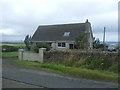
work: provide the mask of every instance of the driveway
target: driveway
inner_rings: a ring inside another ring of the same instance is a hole
[[[81,78],[69,75],[67,75],[60,73],[52,71],[44,70],[36,68],[28,67],[21,66],[16,64],[10,61],[17,60],[17,58],[10,58],[8,59],[3,59],[3,70],[2,74],[3,80],[3,86],[4,88],[9,87],[7,82],[5,81],[13,80],[13,83],[15,82],[14,81],[20,83],[17,85],[22,84],[20,85],[25,84],[27,84],[27,88],[28,87],[32,88],[31,87],[32,84],[33,86],[34,87],[39,88],[37,87],[44,88],[118,88],[118,85],[114,83],[110,82],[104,82],[92,80],[86,79]],[[26,88],[26,85],[23,85],[23,89],[25,86]],[[12,85],[14,86],[14,84]]]

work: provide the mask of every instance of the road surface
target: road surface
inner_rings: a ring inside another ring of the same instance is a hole
[[[17,58],[11,58],[7,59],[3,59],[3,73],[2,71],[3,77],[2,75],[3,79],[3,88],[9,87],[8,83],[6,82],[13,82],[11,83],[14,89],[15,85],[14,87],[14,82],[17,82],[17,85],[24,88],[28,87],[31,88],[31,87],[36,88],[40,88],[38,87],[43,88],[118,88],[118,85],[114,83],[110,82],[104,82],[92,80],[85,79],[69,75],[67,75],[60,73],[52,71],[44,70],[36,68],[28,67],[24,67],[16,64],[11,61],[13,60],[17,60]]]
[[[6,79],[4,77],[2,81],[3,83],[3,88],[44,88],[42,87],[37,86],[24,83],[18,81]]]

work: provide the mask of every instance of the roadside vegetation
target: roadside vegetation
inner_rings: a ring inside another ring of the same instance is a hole
[[[43,63],[35,62],[25,61],[21,61],[15,60],[14,62],[21,65],[26,66],[30,66],[40,68],[44,68],[57,71],[65,73],[65,74],[69,74],[82,77],[82,78],[86,78],[96,80],[104,81],[108,81],[117,83],[118,81],[118,74],[116,73],[106,71],[102,70],[104,71],[100,70],[93,70],[85,68],[83,68],[77,67],[79,68],[75,67],[71,67],[60,64],[54,63]]]

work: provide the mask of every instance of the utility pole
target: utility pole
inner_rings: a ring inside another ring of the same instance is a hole
[[[106,27],[104,27],[103,39],[103,47],[105,51],[105,33]]]
[[[104,27],[104,31],[103,38],[103,44],[105,44],[105,33],[106,27]]]

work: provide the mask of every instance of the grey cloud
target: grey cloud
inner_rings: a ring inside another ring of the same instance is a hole
[[[7,36],[5,33],[4,36],[7,39],[15,40],[13,38],[18,37],[17,39],[21,40],[24,36],[28,34],[33,35],[33,34],[39,25],[48,24],[52,24],[69,23],[73,23],[77,22],[77,23],[81,22],[85,22],[86,18],[87,20],[88,18],[92,25],[94,35],[102,32],[104,26],[106,26],[106,28],[108,31],[109,32],[117,32],[117,17],[114,17],[114,15],[108,15],[101,16],[104,14],[117,11],[117,6],[114,5],[117,5],[117,0],[113,3],[112,2],[108,4],[109,0],[108,2],[103,0],[103,1],[96,2],[98,1],[91,1],[71,0],[60,0],[62,1],[55,0],[51,0],[51,2],[46,0],[45,1],[50,3],[48,4],[47,2],[48,7],[44,8],[46,6],[41,7],[39,4],[35,5],[36,3],[33,4],[32,2],[28,3],[28,1],[22,0],[18,0],[18,2],[3,2],[2,5],[2,27],[0,27],[0,29],[7,29],[12,28],[15,32],[16,30],[16,35],[11,36]],[[19,12],[15,12],[15,7],[17,6],[21,6],[22,8],[23,9]],[[7,38],[7,37],[11,37],[11,38]]]

